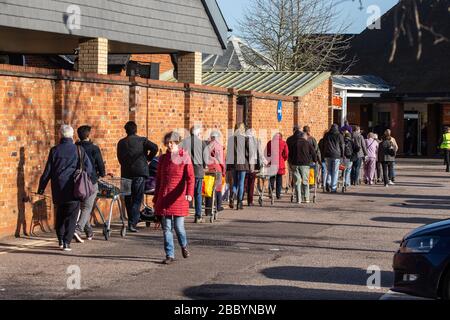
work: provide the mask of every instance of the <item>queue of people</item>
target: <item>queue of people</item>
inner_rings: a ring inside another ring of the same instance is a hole
[[[387,129],[381,142],[374,133],[369,133],[365,140],[359,127],[333,125],[318,143],[309,126],[293,128],[293,134],[285,141],[281,133],[276,133],[263,149],[262,144],[253,131],[241,123],[236,125],[234,133],[226,140],[229,149],[225,150],[220,132],[213,130],[206,141],[202,139],[200,126],[194,126],[183,141],[178,132],[171,132],[165,135],[163,142],[166,151],[163,155],[157,144],[144,137],[137,135],[138,128],[135,122],[130,121],[124,126],[126,137],[119,141],[117,147],[117,158],[121,168],[121,177],[131,180],[131,194],[124,199],[128,218],[128,231],[134,233],[138,232],[137,226],[141,218],[141,209],[147,182],[154,170],[155,182],[153,202],[155,214],[160,218],[164,236],[165,264],[171,264],[175,259],[173,232],[175,230],[183,257],[187,259],[190,255],[184,221],[192,205],[195,212],[195,223],[202,223],[205,204],[203,182],[206,172],[215,174],[214,197],[217,212],[223,211],[223,200],[227,200],[231,209],[244,210],[244,198],[247,193],[247,205],[252,207],[257,173],[264,167],[271,168],[272,176],[269,182],[278,199],[282,197],[283,179],[289,169],[292,179],[288,184],[293,187],[296,203],[307,205],[310,201],[310,170],[313,166],[317,172],[323,171],[319,178],[326,191],[336,194],[340,170],[344,166],[343,180],[346,187],[358,185],[360,168],[364,166],[364,182],[370,185],[382,177],[386,187],[395,183],[395,157],[399,147]],[[60,248],[68,252],[73,239],[81,243],[86,240],[92,240],[94,235],[90,221],[98,190],[98,179],[106,176],[106,169],[100,149],[90,139],[92,128],[86,125],[77,129],[79,141],[74,143],[74,129],[65,124],[61,129],[61,142],[51,149],[45,169],[39,183],[38,194],[44,194],[47,185],[51,180],[53,201],[56,206],[56,230]],[[83,171],[88,175],[90,188],[75,182],[74,177]],[[156,158],[158,161],[156,170],[150,168]],[[443,145],[450,140],[450,129]],[[224,197],[228,190],[228,199]],[[83,197],[75,196],[83,193]]]

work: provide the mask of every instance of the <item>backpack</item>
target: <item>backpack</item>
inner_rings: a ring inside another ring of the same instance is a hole
[[[389,144],[385,144],[384,149],[384,153],[387,155],[391,156],[395,156],[396,154],[394,146],[392,142],[390,141],[389,140]]]
[[[352,158],[354,151],[354,144],[351,140],[347,140],[345,141],[344,156],[348,159]]]
[[[361,149],[361,146],[356,142],[358,141],[354,141],[354,143],[353,150],[355,154],[359,153]]]

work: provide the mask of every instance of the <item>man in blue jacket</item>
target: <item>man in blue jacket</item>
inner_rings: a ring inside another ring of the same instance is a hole
[[[75,232],[80,206],[80,201],[74,197],[74,176],[79,167],[79,161],[78,150],[73,140],[74,131],[72,127],[68,125],[63,125],[60,131],[62,137],[59,144],[51,149],[45,169],[39,183],[38,194],[44,195],[47,184],[51,179],[51,183],[53,202],[56,207],[56,231],[60,248],[66,251],[71,251],[70,245]],[[93,177],[93,168],[91,162],[86,155],[84,158],[84,167],[89,176]]]

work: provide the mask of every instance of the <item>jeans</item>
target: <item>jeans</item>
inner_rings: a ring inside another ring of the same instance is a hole
[[[90,220],[92,212],[94,206],[98,191],[98,184],[97,182],[94,186],[95,191],[93,195],[84,201],[83,200],[80,204],[80,208],[81,212],[80,216],[78,220],[77,230],[78,232],[82,232],[84,231],[88,234],[92,232],[92,228],[90,224]]]
[[[74,201],[72,202],[68,202],[57,205],[56,212],[56,221],[55,225],[56,229],[57,237],[59,241],[64,243],[70,245],[75,233],[80,206],[80,201]]]
[[[237,194],[238,196],[238,201],[242,202],[243,200],[244,193],[245,187],[244,189],[245,181],[246,171],[234,171],[233,182],[233,195]]]
[[[390,178],[391,181],[394,182],[395,182],[396,174],[396,163],[394,160],[392,163],[392,176]]]
[[[383,171],[384,183],[385,186],[388,185],[389,181],[393,179],[394,177],[394,172],[393,170],[394,166],[394,162],[390,161],[388,162],[384,161],[386,162],[382,162]]]
[[[332,193],[337,191],[337,186],[339,174],[340,159],[326,158],[327,166],[327,173],[328,171],[327,178],[327,183],[331,188]]]
[[[351,182],[354,186],[355,185],[359,184],[360,173],[362,162],[362,158],[357,158],[357,160],[353,161],[353,166],[351,172]]]
[[[202,192],[203,178],[195,178],[194,198],[195,210],[195,216],[199,218],[203,217],[202,216]]]
[[[164,244],[166,256],[167,257],[175,258],[174,245],[173,233],[173,229],[175,229],[179,244],[182,248],[186,248],[188,244],[184,223],[185,217],[172,216],[174,217],[164,217],[163,222]]]
[[[354,164],[355,163],[348,159],[344,159],[344,164],[346,168],[344,172],[344,186],[348,187],[349,186],[351,185],[351,177],[352,169]]]
[[[283,175],[277,174],[276,177],[272,177],[270,178],[270,182],[272,190],[275,190],[275,180],[276,182],[276,197],[279,198],[281,197],[282,189],[282,187]]]
[[[302,201],[304,201],[308,202],[310,199],[309,178],[310,166],[292,166],[291,170],[292,170],[293,175],[294,179],[295,191],[298,203]]]
[[[125,196],[125,200],[126,208],[128,216],[128,221],[129,227],[136,227],[140,220],[140,211],[144,197],[145,182],[145,178],[142,177],[132,178],[131,192],[131,196]]]

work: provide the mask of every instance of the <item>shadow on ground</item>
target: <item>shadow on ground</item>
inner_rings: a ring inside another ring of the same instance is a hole
[[[192,299],[213,300],[357,300],[377,300],[381,297],[383,293],[371,292],[354,292],[334,290],[312,289],[287,286],[266,286],[244,285],[222,284],[208,284],[184,289],[185,296]]]
[[[345,267],[333,267],[329,268],[294,266],[283,266],[281,267],[273,267],[262,270],[261,273],[268,278],[281,280],[326,283],[334,284],[357,285],[366,286],[368,278],[374,273],[367,273],[367,270],[357,268]],[[392,272],[381,271],[381,286],[385,288],[390,288],[393,283],[393,276]]]

